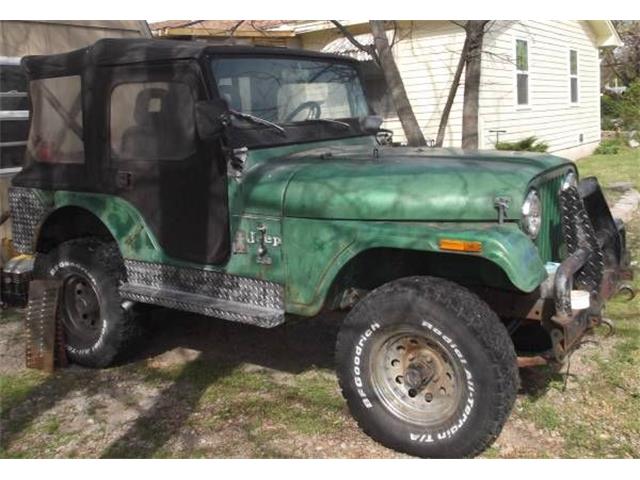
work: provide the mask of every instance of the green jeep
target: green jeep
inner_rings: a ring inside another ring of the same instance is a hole
[[[631,276],[623,223],[613,219],[595,178],[580,180],[574,163],[545,154],[480,152],[394,146],[369,106],[358,64],[350,59],[321,53],[273,48],[204,45],[169,41],[105,39],[88,48],[58,55],[23,58],[30,84],[31,125],[24,169],[14,179],[10,195],[15,249],[35,258],[34,277],[62,280],[61,313],[69,359],[81,365],[106,368],[129,349],[140,304],[163,306],[269,329],[293,317],[311,317],[331,308],[347,311],[337,338],[336,367],[342,392],[361,428],[374,439],[396,450],[423,457],[457,457],[478,455],[497,437],[512,408],[518,386],[518,365],[560,361],[578,345],[583,335],[600,322],[603,303]]]

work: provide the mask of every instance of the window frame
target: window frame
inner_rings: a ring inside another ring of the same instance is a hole
[[[531,42],[528,38],[516,37],[514,40],[514,67],[515,71],[514,80],[514,104],[517,110],[526,110],[531,109],[532,104],[531,91],[531,75],[530,48]],[[519,103],[518,86],[518,79],[520,75],[526,75],[527,82],[526,83],[526,103]],[[518,42],[524,42],[526,46],[526,70],[520,70],[518,63]]]
[[[195,120],[195,106],[199,98],[198,93],[193,84],[186,80],[171,78],[161,75],[157,75],[157,79],[152,77],[145,79],[120,78],[110,84],[108,92],[108,100],[106,103],[106,128],[108,147],[108,155],[109,161],[118,164],[129,164],[133,162],[179,162],[187,160],[196,154],[198,150]],[[179,83],[185,85],[191,94],[193,101],[193,114],[194,140],[191,148],[189,152],[183,156],[170,157],[140,158],[127,157],[118,155],[112,147],[112,128],[111,128],[113,92],[119,87],[123,85],[141,84],[164,83],[170,84],[173,83]]]
[[[569,101],[570,105],[574,106],[578,106],[580,103],[581,94],[580,96],[579,63],[579,52],[577,48],[570,48],[569,51],[568,72],[569,74]],[[573,73],[572,68],[572,53],[575,53],[575,73]],[[573,80],[575,79],[576,90],[575,93],[576,101],[573,100]]]

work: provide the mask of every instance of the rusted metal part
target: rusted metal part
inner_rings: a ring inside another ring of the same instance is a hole
[[[552,324],[549,328],[554,354],[557,361],[563,361],[564,359],[578,343],[580,339],[586,331],[593,327],[593,317],[588,310],[584,311],[575,311],[568,315],[562,314],[556,315],[552,317]]]
[[[57,315],[55,325],[55,351],[54,366],[58,368],[65,368],[69,365],[68,359],[66,353],[66,339],[65,334],[60,315]]]
[[[553,362],[553,358],[546,355],[539,355],[535,356],[517,356],[517,364],[518,368],[526,368],[547,365]]]
[[[538,289],[530,294],[517,294],[513,292],[503,291],[495,289],[475,289],[481,296],[500,317],[505,318],[515,318],[527,320],[541,321],[545,321],[550,319],[554,312],[554,303],[552,298],[541,298]]]
[[[58,280],[34,280],[30,282],[29,293],[29,300],[25,319],[27,336],[26,349],[26,368],[40,369],[50,373],[54,371],[55,366],[56,334],[56,321],[60,292],[62,283]]]
[[[625,284],[620,285],[617,290],[616,295],[626,295],[627,297],[625,300],[628,302],[633,300],[635,297],[637,292],[636,291],[631,284],[629,284],[625,283]]]

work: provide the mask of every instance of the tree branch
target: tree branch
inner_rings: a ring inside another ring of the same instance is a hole
[[[374,60],[380,66],[380,61],[376,51],[375,46],[368,46],[364,45],[357,40],[341,23],[336,20],[330,20],[338,29],[347,40],[352,43],[355,47],[364,52],[369,54]]]

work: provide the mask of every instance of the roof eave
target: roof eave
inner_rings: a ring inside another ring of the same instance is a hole
[[[172,37],[181,36],[202,37],[221,38],[238,37],[247,38],[260,37],[283,38],[290,38],[295,36],[294,31],[285,31],[281,30],[277,31],[265,30],[261,31],[253,30],[238,30],[233,33],[233,35],[228,31],[223,31],[200,28],[165,28],[155,33],[159,37]]]
[[[618,47],[624,45],[613,24],[610,20],[588,20],[587,22],[590,26],[596,37],[596,44],[598,48],[611,47]]]

